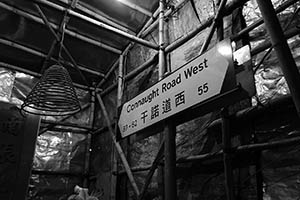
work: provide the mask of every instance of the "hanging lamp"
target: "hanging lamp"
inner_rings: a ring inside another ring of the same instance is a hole
[[[56,41],[59,45],[58,60],[58,64],[53,65],[46,69],[41,78],[36,84],[26,98],[21,106],[21,110],[32,114],[48,116],[54,116],[71,115],[81,110],[80,105],[70,76],[66,68],[62,67],[60,60],[62,59],[61,52],[62,47],[63,43],[64,35],[65,23],[62,27],[62,31],[60,41]]]
[[[67,115],[72,114],[80,110],[80,105],[71,79],[69,75],[67,70],[61,65],[57,64],[58,65],[53,65],[46,70],[42,77],[34,87],[26,98],[21,106],[21,109],[26,112],[33,114],[41,115],[54,116]]]

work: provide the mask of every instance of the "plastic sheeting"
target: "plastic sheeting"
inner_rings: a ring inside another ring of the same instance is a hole
[[[261,103],[265,103],[273,99],[286,95],[290,93],[279,64],[276,54],[274,50],[267,54],[268,49],[253,57],[253,63],[255,67],[262,61],[263,61],[260,66],[257,70],[255,74],[255,79],[257,92],[256,99],[253,100],[254,104],[258,99]],[[300,3],[298,2],[284,11],[279,14],[279,18],[282,23],[283,30],[287,30],[295,26],[300,23],[299,12],[295,15],[297,9],[300,5]],[[255,1],[251,1],[246,4],[243,11],[244,15],[247,25],[251,24],[255,21],[261,18],[257,3]],[[251,43],[251,47],[254,48],[260,44],[268,40],[266,31],[263,26],[260,26],[254,30],[250,32]],[[300,59],[299,49],[300,39],[298,35],[294,37],[289,39],[288,42],[294,58],[298,67],[300,67],[299,57]],[[272,0],[273,4],[275,8],[281,5],[285,1],[281,0]],[[265,54],[267,56],[264,58]]]
[[[15,78],[12,72],[8,70],[1,68],[0,69],[0,101],[10,102],[9,101],[11,96],[14,80]]]
[[[86,136],[82,134],[73,134],[69,132],[58,132],[48,131],[38,137],[36,149],[36,155],[35,155],[33,168],[38,170],[66,172],[79,172],[83,173],[84,167],[84,160],[86,149]]]
[[[67,200],[68,196],[70,196],[73,192],[74,186],[75,186],[81,183],[81,179],[76,177],[60,177],[54,176],[36,175],[32,175],[31,180],[30,180],[28,200]]]
[[[85,166],[85,159],[87,147],[87,136],[82,130],[82,134],[77,132],[78,133],[66,132],[60,132],[48,131],[42,135],[38,136],[33,166],[34,170],[66,173],[67,174],[83,174]],[[29,199],[39,200],[66,199],[72,192],[75,185],[82,185],[82,178],[71,178],[61,175],[60,176],[54,175],[50,176],[32,175],[31,180],[31,186],[28,195]],[[31,76],[21,73],[15,72],[15,73],[5,69],[0,69],[0,100],[10,102],[20,106],[37,81],[37,79]],[[86,125],[90,124],[90,108],[89,108],[74,116],[67,121],[76,124],[82,124]],[[90,98],[89,92],[82,90],[76,90],[81,105],[89,104]],[[59,120],[61,117],[43,117],[49,120]]]

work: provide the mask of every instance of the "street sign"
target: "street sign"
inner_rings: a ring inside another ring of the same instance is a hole
[[[118,124],[122,138],[128,136],[153,125],[169,117],[196,105],[224,92],[236,87],[232,57],[232,50],[230,40],[225,40],[204,54],[195,58],[139,95],[124,104],[122,108]]]

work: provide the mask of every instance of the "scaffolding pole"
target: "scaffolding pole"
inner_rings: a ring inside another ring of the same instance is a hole
[[[298,70],[294,59],[291,52],[286,40],[281,26],[278,19],[271,0],[257,0],[258,5],[264,20],[264,23],[270,37],[272,45],[275,51],[278,58],[279,63],[280,63],[283,74],[286,80],[297,111],[298,117],[300,117],[300,75]]]
[[[112,140],[119,155],[124,167],[127,174],[129,180],[137,197],[138,197],[140,193],[134,178],[129,165],[127,161],[126,157],[119,142],[116,141],[116,137],[114,133],[114,131],[111,125],[111,120],[110,120],[105,106],[100,94],[97,94],[97,99],[99,103],[105,120]]]

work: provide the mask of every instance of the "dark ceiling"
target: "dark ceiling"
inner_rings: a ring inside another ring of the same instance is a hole
[[[62,56],[64,65],[68,70],[74,82],[81,85],[90,85],[94,82],[98,83],[118,59],[120,54],[130,42],[129,37],[136,35],[158,7],[158,0],[125,0],[134,6],[126,5],[117,0],[74,0],[73,5],[71,0],[0,0],[0,67],[9,64],[12,68],[28,70],[33,74],[41,74],[48,67],[56,62],[59,53],[59,45],[55,45],[51,54],[49,52],[56,39],[45,24],[35,4],[39,6],[54,29],[57,35],[60,36],[59,27],[65,22],[64,37],[63,43],[68,50],[87,81],[87,83],[74,66],[69,56],[63,50],[61,56]],[[47,54],[51,55],[50,59],[46,60]]]

